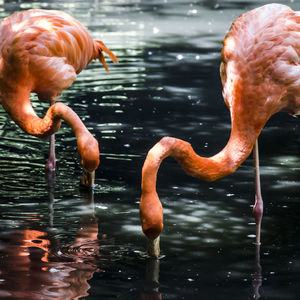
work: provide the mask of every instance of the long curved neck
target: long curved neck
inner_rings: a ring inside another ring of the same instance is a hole
[[[30,92],[25,90],[21,92],[12,94],[6,94],[4,99],[2,99],[2,105],[7,112],[19,127],[27,133],[39,137],[47,137],[56,132],[60,127],[61,123],[61,119],[65,120],[71,127],[75,133],[77,138],[80,133],[88,131],[76,113],[70,108],[62,103],[56,103],[49,108],[46,114],[43,118],[38,117],[35,112],[30,101]]]
[[[156,190],[156,180],[159,167],[162,161],[167,157],[171,156],[177,161],[185,172],[190,175],[206,181],[213,181],[230,174],[234,172],[249,155],[251,153],[256,137],[250,140],[239,141],[232,136],[229,141],[222,151],[214,156],[208,158],[197,155],[190,144],[188,142],[172,137],[164,137],[149,151],[144,164],[142,172],[142,192],[152,192]]]
[[[202,157],[196,154],[190,144],[182,140],[171,137],[163,137],[148,153],[142,171],[142,179],[141,186],[142,192],[140,204],[140,215],[143,231],[148,238],[153,241],[159,236],[163,228],[163,211],[162,206],[156,191],[156,185],[157,175],[161,162],[167,157],[171,156],[177,161],[185,172],[190,175],[206,181],[212,181],[233,173],[250,154],[254,144],[260,132],[263,127],[264,123],[262,123],[256,128],[248,128],[247,133],[238,126],[233,125],[230,138],[227,144],[221,152],[209,158]]]
[[[61,120],[66,121],[71,127],[75,134],[77,139],[78,151],[81,157],[81,163],[86,170],[90,172],[94,171],[99,166],[99,150],[98,143],[96,140],[87,129],[78,116],[71,108],[62,103],[56,103],[49,108],[44,118],[39,118],[36,114],[31,104],[29,96],[30,96],[30,90],[24,90],[12,93],[6,93],[4,98],[2,95],[2,105],[7,112],[20,128],[29,134],[39,137],[47,137],[54,133],[60,128]]]

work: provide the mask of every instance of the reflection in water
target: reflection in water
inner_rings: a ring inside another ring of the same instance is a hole
[[[155,258],[148,258],[146,261],[146,267],[144,287],[143,291],[140,296],[140,300],[158,300],[162,299],[162,295],[159,291],[159,260]]]
[[[40,226],[39,224],[37,229],[18,229],[10,232],[9,236],[1,236],[5,246],[2,250],[2,255],[6,258],[2,260],[1,269],[1,279],[2,283],[0,297],[8,297],[23,299],[79,299],[80,297],[87,296],[90,286],[88,282],[93,276],[94,272],[99,272],[97,260],[100,255],[100,246],[98,238],[98,219],[95,217],[93,207],[93,194],[89,193],[86,205],[90,205],[90,213],[81,217],[78,230],[75,238],[72,244],[61,246],[59,240],[52,231],[52,227],[53,217],[50,218],[49,226]],[[50,216],[53,214],[54,188],[52,182],[49,189],[50,209]],[[42,221],[38,216],[35,218],[27,218],[25,227],[34,227],[32,223],[39,223]]]
[[[253,275],[252,276],[253,297],[253,299],[260,299],[261,297],[260,292],[259,290],[262,285],[262,268],[260,262],[260,245],[255,245],[256,250],[255,253],[255,271]]]
[[[84,290],[91,286],[84,299],[117,299],[128,300],[139,299],[143,294],[160,293],[162,299],[249,299],[255,294],[249,275],[254,273],[253,251],[250,234],[254,232],[250,205],[253,199],[253,171],[251,158],[236,174],[212,184],[202,183],[183,174],[175,163],[169,161],[170,169],[162,168],[159,175],[161,184],[159,188],[165,208],[166,224],[162,244],[164,258],[160,259],[159,286],[144,283],[146,263],[144,248],[144,238],[140,230],[138,211],[141,168],[147,150],[164,135],[187,138],[190,143],[197,145],[197,152],[207,156],[218,152],[229,138],[229,113],[222,99],[219,72],[219,54],[222,40],[233,20],[243,12],[269,1],[199,1],[181,0],[163,1],[159,0],[51,1],[0,1],[0,20],[14,12],[33,7],[59,9],[71,14],[87,27],[93,38],[106,41],[119,59],[121,64],[111,65],[110,74],[104,74],[96,61],[80,74],[72,87],[63,94],[60,100],[73,108],[100,143],[100,167],[96,175],[95,218],[99,218],[98,241],[86,242],[87,248],[78,245],[77,239],[81,226],[90,221],[93,229],[93,209],[80,193],[76,183],[81,173],[76,152],[76,141],[69,127],[63,125],[57,136],[57,152],[58,168],[55,180],[45,182],[43,166],[48,152],[48,142],[23,134],[0,108],[0,254],[1,273],[0,292],[7,294],[16,290],[14,283],[20,276],[25,280],[42,284],[59,284],[62,293],[67,294],[67,286],[83,271],[83,278],[94,277],[90,280],[83,279]],[[282,115],[273,118],[264,130],[260,142],[262,182],[266,203],[261,254],[264,273],[263,280],[264,286],[259,291],[261,297],[274,300],[297,299],[300,293],[299,276],[300,269],[299,220],[297,212],[299,208],[299,120]],[[37,274],[31,269],[27,276],[18,272],[22,267],[15,258],[7,257],[8,253],[20,252],[20,244],[24,244],[24,229],[38,232],[35,245],[48,240],[48,264],[42,261],[45,251],[37,247],[31,247],[31,257],[37,256],[34,263],[28,259],[24,269],[35,263]],[[49,105],[38,106],[37,98],[33,95],[32,102],[39,116],[43,116]],[[64,278],[60,278],[58,273],[59,262],[64,270]],[[289,5],[300,11],[300,3],[295,1]],[[43,296],[54,299],[60,296],[45,296],[50,292],[48,287]],[[113,237],[113,241],[102,237],[102,233]],[[75,253],[83,262],[75,263]],[[32,290],[41,293],[42,286]],[[71,262],[77,271],[69,269]],[[86,265],[90,271],[80,269]]]
[[[146,270],[145,279],[144,283],[143,290],[140,295],[140,300],[152,300],[163,299],[163,295],[159,290],[160,286],[162,286],[165,284],[159,282],[159,275],[160,263],[159,259],[153,258],[148,258],[146,261]],[[254,272],[251,276],[252,291],[250,292],[249,299],[254,299],[256,300],[261,299],[260,291],[259,290],[262,285],[263,278],[262,277],[262,268],[260,262],[260,245],[255,245],[255,255]],[[202,292],[200,291],[199,295]],[[203,291],[204,293],[204,288]]]
[[[53,227],[53,223],[54,209],[54,194],[55,188],[56,172],[46,172],[45,175],[48,191],[49,209],[49,226],[52,227]]]

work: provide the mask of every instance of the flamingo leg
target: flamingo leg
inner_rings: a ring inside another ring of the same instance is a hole
[[[54,171],[56,167],[56,163],[55,148],[55,134],[52,134],[50,137],[50,144],[49,157],[47,162],[45,166],[46,170],[49,171]],[[50,102],[50,106],[52,106],[55,102],[55,100],[51,99]]]
[[[253,151],[254,155],[255,173],[255,203],[253,208],[253,212],[256,224],[256,238],[255,242],[256,246],[261,244],[260,238],[261,232],[261,224],[263,213],[263,201],[261,193],[260,175],[259,166],[259,157],[258,144],[258,140],[256,140]]]

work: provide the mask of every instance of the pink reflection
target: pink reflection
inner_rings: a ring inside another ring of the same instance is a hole
[[[255,262],[255,271],[253,275],[252,273],[252,279],[253,295],[253,299],[257,300],[261,298],[260,292],[259,290],[262,285],[262,268],[260,262],[260,245],[255,245],[256,249]]]
[[[92,215],[81,217],[78,231],[72,244],[64,247],[60,250],[59,242],[53,234],[42,228],[32,229],[17,229],[1,239],[6,242],[0,249],[1,253],[0,280],[0,298],[9,299],[55,299],[59,300],[76,299],[87,296],[90,286],[88,282],[93,276],[95,272],[99,272],[97,261],[99,257],[98,224],[97,218]],[[37,224],[36,220],[27,220],[32,228]],[[39,220],[40,225],[43,222]]]

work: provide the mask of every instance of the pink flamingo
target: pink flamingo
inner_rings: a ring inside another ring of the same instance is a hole
[[[59,11],[34,9],[13,14],[1,21],[0,34],[0,102],[6,111],[19,127],[29,134],[39,137],[46,137],[51,136],[50,153],[46,168],[50,170],[55,169],[56,163],[54,145],[54,133],[60,128],[61,119],[66,121],[71,127],[75,133],[82,166],[84,171],[81,184],[92,188],[94,181],[94,174],[99,164],[99,151],[98,142],[87,129],[74,111],[63,103],[54,103],[57,96],[71,85],[81,71],[94,59],[99,59],[108,72],[103,52],[107,53],[113,61],[117,63],[117,58],[106,47],[101,41],[93,40],[83,25],[69,15]],[[39,118],[33,110],[30,100],[30,92],[36,92],[40,101],[49,101],[51,105],[43,119]]]
[[[141,188],[140,215],[143,231],[149,240],[148,253],[152,256],[159,256],[159,237],[163,227],[163,209],[156,191],[156,185],[157,173],[162,160],[169,156],[173,156],[187,174],[208,181],[213,181],[233,173],[244,161],[250,154],[254,146],[254,151],[256,175],[256,196],[253,210],[256,223],[256,244],[260,244],[260,233],[263,210],[263,204],[260,187],[257,138],[269,118],[274,114],[280,111],[285,111],[293,115],[300,114],[300,12],[295,12],[285,5],[269,4],[245,13],[235,20],[224,40],[221,55],[220,73],[223,86],[223,96],[226,104],[230,111],[232,128],[228,144],[217,154],[208,158],[198,156],[188,142],[171,137],[164,137],[149,151],[143,167]]]

